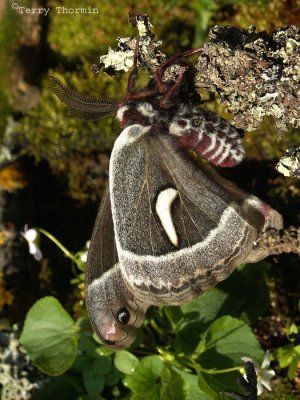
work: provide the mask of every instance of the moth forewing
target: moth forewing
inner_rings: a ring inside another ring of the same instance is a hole
[[[227,190],[226,185],[233,186],[225,180],[211,174],[206,174],[205,169],[200,169],[187,159],[168,134],[154,134],[150,127],[136,124],[127,127],[116,140],[110,162],[110,188],[116,243],[122,274],[131,290],[144,302],[151,304],[181,304],[194,298],[202,292],[228,276],[251,252],[253,244],[264,224],[264,215],[258,211],[246,209],[243,204],[249,196],[238,189]],[[165,204],[160,205],[168,215],[164,217],[157,212],[162,193],[167,195],[163,197]]]
[[[95,331],[100,338],[106,345],[115,349],[120,349],[128,347],[134,340],[137,334],[137,330],[143,322],[148,305],[145,305],[136,299],[124,283],[118,262],[118,257],[116,249],[109,191],[108,187],[103,196],[95,224],[89,249],[86,270],[86,278],[85,282],[86,290],[85,296],[87,308],[92,325]],[[118,311],[127,309],[130,317],[126,325],[121,324],[118,320]]]

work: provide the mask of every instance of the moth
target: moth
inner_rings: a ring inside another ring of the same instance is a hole
[[[90,97],[80,94],[52,78],[54,92],[68,107],[71,115],[90,120],[94,120],[115,112],[122,130],[114,144],[110,160],[109,173],[109,184],[103,197],[94,228],[89,251],[86,270],[86,306],[95,332],[106,345],[115,350],[124,349],[134,342],[149,305],[179,305],[190,301],[229,276],[240,263],[255,262],[268,256],[268,250],[257,247],[255,243],[263,231],[270,227],[282,229],[282,218],[280,214],[258,198],[244,192],[220,176],[206,163],[197,164],[186,150],[193,150],[214,165],[225,167],[234,166],[243,160],[244,151],[240,132],[215,114],[201,109],[195,88],[191,85],[187,68],[181,72],[175,82],[168,83],[163,80],[164,71],[176,61],[174,57],[159,66],[154,78],[145,89],[139,91],[134,88],[132,83],[137,72],[137,64],[135,56],[135,66],[129,77],[128,91],[122,101]]]

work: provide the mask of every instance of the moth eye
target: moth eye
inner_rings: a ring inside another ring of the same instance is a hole
[[[177,122],[177,124],[181,127],[185,127],[187,125],[187,121],[183,119],[179,119]]]
[[[121,308],[117,313],[117,318],[120,323],[124,325],[126,325],[129,321],[130,317],[130,313],[129,312],[126,308]]]
[[[114,345],[117,343],[114,341],[108,340],[104,340],[105,343],[109,345]]]
[[[198,118],[193,118],[192,121],[191,120],[193,126],[195,127],[199,127],[201,124],[201,120]]]

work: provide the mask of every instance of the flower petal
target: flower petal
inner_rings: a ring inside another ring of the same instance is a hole
[[[256,371],[257,372],[260,368],[260,367],[257,362],[252,359],[249,357],[244,357],[240,358],[246,363],[247,362],[249,362],[253,364]]]
[[[270,366],[270,362],[269,351],[268,349],[265,354],[264,359],[261,366],[261,369],[266,369]]]
[[[36,259],[34,260],[40,261],[42,259],[43,255],[40,249],[38,247],[36,251],[34,255],[33,253],[33,257]]]
[[[263,392],[263,388],[262,384],[258,379],[257,384],[257,395],[260,396]]]
[[[23,234],[24,238],[29,242],[32,242],[36,240],[38,236],[38,232],[34,229],[30,229],[26,231]]]
[[[264,386],[270,391],[272,390],[271,383],[272,378],[275,376],[275,371],[271,370],[266,370],[268,371],[263,371],[262,375],[261,380],[262,385]]]

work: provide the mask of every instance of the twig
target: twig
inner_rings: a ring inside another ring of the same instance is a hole
[[[286,150],[286,155],[282,157],[276,167],[277,170],[285,176],[291,177],[295,177],[299,178],[300,176],[300,147],[296,147],[298,148],[291,148]]]
[[[296,228],[292,226],[282,230],[278,230],[271,228],[265,231],[260,237],[257,241],[256,244],[259,248],[264,249],[269,248],[269,255],[277,255],[283,253],[295,253],[300,254],[300,227]]]

